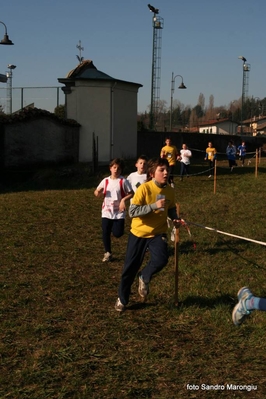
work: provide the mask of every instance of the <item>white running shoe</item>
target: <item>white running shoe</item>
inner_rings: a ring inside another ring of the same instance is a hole
[[[251,291],[246,287],[242,287],[238,292],[237,297],[238,295],[238,300],[239,302],[237,304],[234,308],[232,314],[232,319],[234,324],[238,326],[239,325],[243,322],[246,317],[251,314],[252,311],[247,309],[246,304],[246,300],[250,299],[253,295]]]
[[[118,298],[115,304],[115,310],[119,312],[123,312],[125,309],[125,304],[124,306],[120,300],[120,298]]]
[[[146,301],[148,293],[149,293],[149,284],[144,282],[142,277],[143,276],[139,275],[139,281],[138,292],[143,301]]]
[[[112,254],[109,252],[107,252],[104,254],[104,258],[103,256],[102,262],[108,262],[112,260]]]

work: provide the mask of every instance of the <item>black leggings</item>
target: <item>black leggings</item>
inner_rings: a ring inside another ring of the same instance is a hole
[[[114,237],[118,238],[122,236],[124,232],[125,219],[114,219],[102,218],[102,234],[105,251],[111,253],[111,233],[112,233]]]
[[[168,183],[170,184],[174,182],[174,171],[175,165],[170,165],[169,168],[169,172]]]

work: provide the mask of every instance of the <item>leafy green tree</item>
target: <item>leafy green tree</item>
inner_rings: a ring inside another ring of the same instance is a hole
[[[204,115],[204,110],[203,110],[201,105],[199,104],[197,104],[193,109],[195,112],[196,116],[198,119],[203,117]]]
[[[64,105],[60,105],[58,106],[54,109],[54,111],[55,115],[60,118],[63,119],[65,118],[65,107]]]

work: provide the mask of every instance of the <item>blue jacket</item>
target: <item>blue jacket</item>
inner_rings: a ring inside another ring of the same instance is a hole
[[[226,153],[226,154],[228,158],[228,160],[236,160],[236,147],[234,146],[227,146]]]
[[[244,145],[239,145],[238,147],[239,155],[242,156],[246,156],[246,146],[245,145],[243,146]]]

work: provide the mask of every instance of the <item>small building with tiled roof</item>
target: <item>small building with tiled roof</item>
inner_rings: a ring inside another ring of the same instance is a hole
[[[242,133],[242,134],[247,135],[256,136],[258,133],[263,134],[264,134],[265,130],[266,120],[266,116],[263,116],[261,115],[257,117],[253,117],[243,121],[242,124],[242,128],[241,130],[241,126],[238,127],[238,133],[239,131],[240,133],[242,129]]]
[[[258,125],[256,129],[256,135],[266,135],[266,120],[265,122]]]
[[[199,133],[203,133],[220,134],[229,135],[236,134],[238,124],[227,118],[222,118],[220,119],[211,119],[200,123],[199,126]]]
[[[98,158],[99,162],[105,163],[114,157],[135,158],[137,149],[137,94],[141,84],[116,79],[97,69],[91,60],[85,60],[67,74],[66,78],[60,78],[57,80],[65,86],[61,88],[65,94],[66,117],[75,120],[81,125],[80,132],[79,162],[89,162],[93,161],[93,137],[97,137],[98,149]]]
[[[261,116],[255,116],[251,118],[247,119],[242,122],[245,125],[249,125],[253,123],[256,123],[258,125],[262,124],[266,122],[266,116],[265,116],[259,115]]]

